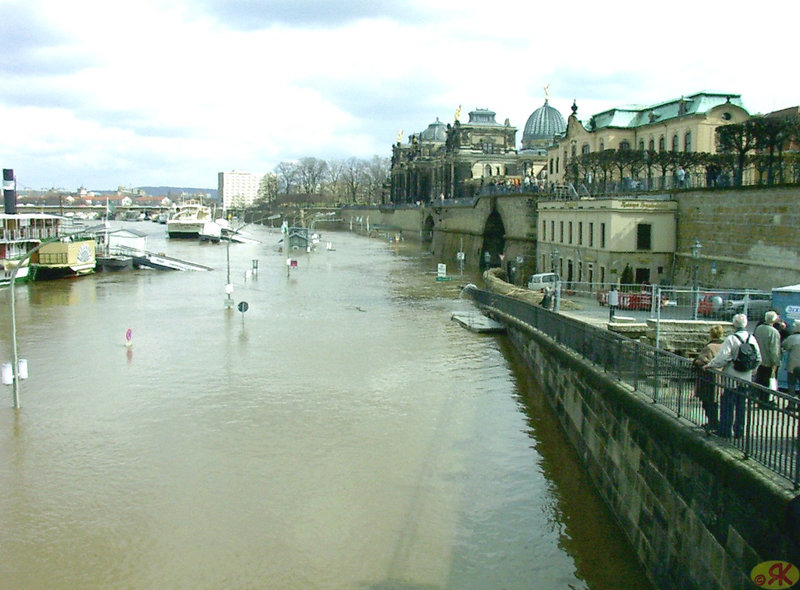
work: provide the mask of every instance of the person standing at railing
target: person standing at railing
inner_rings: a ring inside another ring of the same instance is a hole
[[[726,338],[714,358],[703,369],[721,369],[724,374],[749,382],[752,380],[752,370],[739,371],[733,366],[743,342],[748,342],[753,346],[759,364],[761,360],[761,356],[756,339],[750,335],[747,329],[747,317],[743,314],[737,314],[732,317],[732,322],[735,332]],[[729,380],[725,386],[719,402],[720,417],[716,435],[725,438],[730,438],[732,433],[734,438],[741,438],[744,433],[746,408],[747,387],[740,385],[736,386]]]
[[[607,297],[609,308],[609,321],[614,322],[615,312],[619,304],[619,294],[616,285],[612,285]]]
[[[718,324],[710,328],[709,335],[710,340],[700,352],[693,362],[695,368],[697,372],[695,394],[700,401],[707,419],[704,428],[710,432],[715,432],[719,426],[718,411],[718,394],[716,380],[713,372],[702,370],[718,353],[723,343],[724,328]]]
[[[783,341],[782,346],[783,350],[787,351],[786,367],[787,377],[787,392],[797,400],[799,400],[796,389],[800,382],[800,320],[795,320],[793,326],[793,332]],[[787,409],[791,411],[798,411],[800,408],[798,401],[790,401]]]
[[[762,359],[760,364],[756,371],[754,381],[766,388],[770,388],[772,380],[777,377],[777,370],[781,361],[781,349],[780,334],[775,326],[779,318],[778,314],[771,310],[766,312],[763,322],[756,327],[753,334],[758,343]],[[758,401],[760,405],[768,407],[775,407],[766,391],[758,391]]]

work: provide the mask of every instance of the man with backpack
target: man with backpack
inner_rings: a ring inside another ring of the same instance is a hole
[[[757,340],[747,332],[747,317],[743,314],[737,314],[732,319],[734,333],[728,336],[723,342],[717,354],[704,368],[722,369],[724,374],[749,382],[752,380],[752,373],[761,364],[761,356]],[[734,438],[741,438],[744,433],[747,391],[748,387],[742,383],[736,384],[735,380],[730,380],[722,393],[720,400],[720,416],[717,435],[726,438],[731,438],[731,429]]]

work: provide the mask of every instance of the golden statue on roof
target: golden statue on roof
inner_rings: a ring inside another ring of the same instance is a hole
[[[549,83],[547,83],[544,87],[546,103],[547,102],[549,101]]]
[[[401,128],[398,132],[397,137],[397,143],[402,143],[403,130]]]
[[[459,105],[455,112],[454,119],[458,123],[460,119],[461,107],[462,109],[461,105]]]

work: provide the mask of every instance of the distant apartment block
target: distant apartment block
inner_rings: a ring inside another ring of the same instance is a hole
[[[252,205],[258,194],[259,185],[263,175],[259,174],[238,171],[218,172],[218,186],[219,196],[222,202],[224,209],[237,208],[243,208]]]

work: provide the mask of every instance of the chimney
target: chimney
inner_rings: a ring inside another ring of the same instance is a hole
[[[7,214],[17,214],[16,187],[13,169],[3,169],[3,189],[4,211]]]

